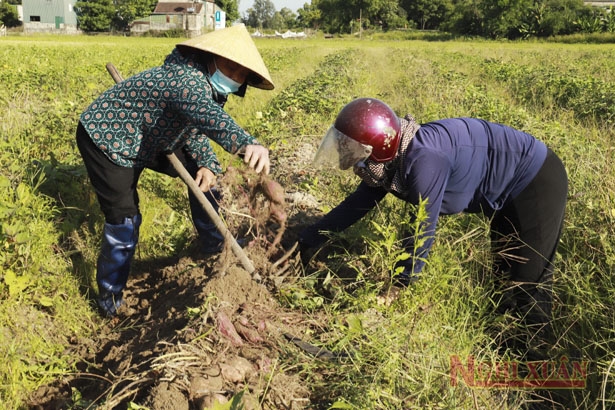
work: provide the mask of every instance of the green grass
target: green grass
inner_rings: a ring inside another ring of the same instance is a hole
[[[615,43],[615,33],[580,33],[578,34],[574,34],[557,36],[549,37],[544,41],[551,42],[556,42],[570,44],[585,44],[598,43],[596,44],[607,43],[611,44]]]
[[[271,147],[273,162],[289,160],[299,144],[316,145],[343,105],[357,96],[375,96],[389,103],[400,116],[411,113],[421,122],[455,116],[474,116],[522,128],[546,142],[564,161],[570,178],[570,196],[555,277],[556,300],[554,328],[561,337],[552,359],[566,354],[592,361],[586,390],[555,392],[554,400],[569,408],[609,408],[615,401],[613,369],[606,375],[615,351],[612,272],[615,266],[615,134],[612,125],[614,47],[607,45],[454,41],[449,42],[378,38],[375,34],[371,40],[327,39],[291,41],[263,39],[257,41],[277,88],[271,92],[251,90],[243,101],[233,97],[226,108],[239,123]],[[79,114],[100,93],[113,84],[103,65],[112,61],[125,77],[160,63],[178,39],[69,36],[3,37],[0,48],[0,250],[0,407],[17,409],[37,386],[71,370],[77,358],[67,346],[94,333],[100,324],[90,302],[102,218],[72,138]],[[306,337],[335,351],[352,354],[337,364],[310,360],[290,352],[281,367],[300,373],[316,399],[352,408],[519,408],[529,393],[472,389],[449,385],[450,355],[491,360],[496,357],[496,336],[508,322],[492,314],[492,292],[496,285],[490,274],[488,221],[476,215],[441,218],[435,244],[421,281],[410,288],[390,308],[378,305],[377,298],[400,246],[396,241],[409,210],[399,201],[388,197],[379,209],[340,236],[347,247],[334,246],[325,267],[279,294],[281,303],[306,313],[318,312],[328,318],[321,328]],[[158,257],[176,254],[194,236],[181,182],[147,172],[140,183],[144,220],[139,257]],[[286,186],[287,190],[308,189],[330,210],[359,183],[351,174],[314,170],[306,157],[299,184]],[[276,179],[290,185],[289,176],[274,173]]]

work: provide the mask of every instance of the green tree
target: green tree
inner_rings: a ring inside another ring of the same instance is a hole
[[[226,25],[229,26],[234,22],[240,18],[240,15],[238,9],[238,0],[216,0],[215,2],[226,14]]]
[[[304,3],[303,7],[297,10],[298,15],[297,18],[297,26],[318,29],[321,21],[321,12],[318,6],[319,0],[312,0],[312,3]]]
[[[611,5],[609,10],[604,12],[603,17],[603,31],[611,33],[615,33],[615,9]]]
[[[254,9],[255,8],[249,8],[247,10],[242,18],[242,22],[246,25],[250,27],[259,28],[263,28],[263,23],[258,20],[257,15]]]
[[[533,4],[533,0],[498,0],[494,1],[481,1],[484,17],[483,26],[485,31],[484,35],[493,38],[513,38],[520,37],[521,34],[519,29],[522,25],[523,19],[527,11]]]
[[[575,29],[580,32],[587,33],[594,33],[603,31],[603,19],[599,12],[592,10],[589,14],[578,17],[574,22]]]
[[[282,16],[279,11],[276,11],[273,16],[271,20],[269,28],[271,28],[277,30],[283,30],[285,27],[284,20]]]
[[[453,6],[449,19],[444,23],[444,27],[450,31],[460,34],[478,35],[493,38],[513,38],[522,36],[522,28],[524,19],[533,2],[532,0],[456,0]]]
[[[129,24],[136,19],[149,16],[153,11],[157,3],[157,0],[115,0],[115,14],[113,17],[111,24],[114,29],[121,30],[126,30]]]
[[[350,23],[354,18],[358,19],[360,14],[359,8],[355,9],[354,4],[348,4],[347,7],[343,7],[341,0],[320,0],[317,4],[321,17],[320,22],[324,30],[328,32],[336,32],[349,31],[350,27]],[[350,3],[356,3],[356,0],[350,0]]]
[[[582,0],[550,0],[546,1],[535,1],[533,6],[534,10],[539,9],[543,11],[541,18],[537,20],[536,31],[536,35],[544,37],[554,35],[570,34],[578,31],[577,20],[593,16],[593,11],[591,7],[587,7]]]
[[[297,23],[297,14],[295,13],[290,9],[286,7],[283,7],[279,12],[281,19],[282,17],[283,24],[285,28],[292,28],[296,27]]]
[[[116,14],[112,0],[88,0],[86,1],[79,1],[75,4],[75,8],[78,18],[78,24],[81,29],[85,31],[95,31],[97,32],[109,30],[111,28],[111,24]]]
[[[17,11],[15,6],[4,2],[0,3],[0,25],[4,24],[7,27],[15,27],[21,25],[21,23],[19,20]]]
[[[360,17],[361,23],[364,28],[377,27],[388,29],[405,25],[405,12],[400,6],[399,0],[320,0],[316,5],[321,12],[321,21],[324,29],[330,32],[349,32],[351,28]]]
[[[371,2],[367,9],[368,14],[373,22],[373,24],[378,26],[385,30],[393,29],[403,27],[406,22],[406,12],[400,5],[399,0],[377,0]]]
[[[276,11],[273,16],[271,20],[270,27],[277,30],[284,30],[296,27],[297,23],[297,15],[290,9],[284,6],[280,11]]]
[[[452,7],[451,13],[441,26],[444,30],[459,34],[479,35],[483,35],[483,24],[484,16],[480,7],[480,0],[469,0],[467,1],[455,1]]]
[[[593,15],[591,9],[585,6],[582,0],[459,0],[455,0],[447,21],[442,24],[443,28],[456,33],[476,35],[494,38],[511,38],[538,36],[547,36],[559,34],[567,34],[581,30],[582,26],[591,31],[600,26],[600,19]]]
[[[414,23],[420,29],[438,29],[450,13],[453,6],[451,0],[400,0],[400,6],[407,12],[408,20]]]
[[[273,20],[276,11],[273,2],[270,0],[255,0],[253,7],[247,10],[247,16],[242,20],[245,24],[251,27],[268,28],[272,28]]]

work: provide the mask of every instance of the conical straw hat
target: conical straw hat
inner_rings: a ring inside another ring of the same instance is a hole
[[[263,89],[273,89],[274,85],[271,79],[270,75],[260,54],[243,23],[234,26],[214,31],[178,44],[177,48],[189,48],[203,51],[217,55],[232,61],[246,68],[251,71],[258,77],[258,82],[254,79],[249,79],[248,84],[255,87]]]

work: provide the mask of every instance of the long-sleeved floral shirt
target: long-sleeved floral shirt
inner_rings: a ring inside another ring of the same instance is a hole
[[[173,151],[181,147],[202,167],[207,167],[218,175],[222,170],[208,139],[213,140],[229,152],[235,153],[245,145],[258,144],[256,140],[235,123],[233,119],[213,99],[212,90],[206,75],[207,69],[183,55],[175,48],[161,66],[144,71],[117,84],[99,96],[80,117],[81,122],[96,145],[115,164],[126,167],[145,167],[154,162],[161,153]]]

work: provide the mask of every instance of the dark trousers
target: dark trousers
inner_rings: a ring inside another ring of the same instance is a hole
[[[123,223],[125,217],[132,217],[139,213],[139,198],[137,190],[138,180],[144,168],[131,168],[119,166],[111,162],[95,145],[80,122],[79,122],[76,135],[77,144],[107,223],[115,225]],[[147,167],[153,170],[174,177],[179,176],[164,154],[161,154],[154,163]],[[180,148],[174,152],[178,158],[185,166],[190,175],[194,178],[199,168],[198,164]],[[199,202],[189,191],[189,197],[194,219],[196,211],[200,220],[210,221],[199,205],[193,206]],[[205,194],[217,211],[218,194],[213,189]]]
[[[537,324],[548,323],[551,317],[553,261],[561,233],[567,197],[568,183],[566,171],[561,161],[554,152],[549,149],[544,163],[536,176],[518,196],[511,200],[500,210],[495,213],[491,223],[491,238],[496,257],[496,272],[513,281],[514,285],[503,308],[513,307],[520,312],[528,324]]]

